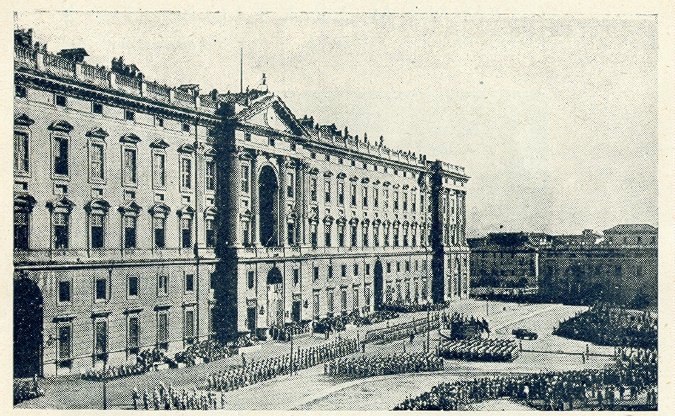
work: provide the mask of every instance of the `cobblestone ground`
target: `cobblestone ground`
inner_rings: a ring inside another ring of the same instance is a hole
[[[458,361],[446,361],[444,371],[440,373],[381,377],[376,379],[346,380],[323,376],[323,365],[301,371],[297,375],[281,377],[231,392],[226,393],[228,409],[272,410],[295,409],[336,410],[340,409],[365,410],[389,409],[409,396],[417,395],[434,385],[458,377],[474,377],[479,374],[499,372],[531,372],[602,367],[611,363],[609,357],[593,356],[584,365],[579,354],[586,349],[586,343],[552,336],[551,331],[558,322],[587,308],[546,304],[527,305],[467,300],[455,303],[449,310],[487,319],[492,330],[492,337],[512,338],[511,329],[523,327],[539,333],[539,340],[523,341],[523,349],[543,352],[524,352],[521,357],[512,363],[473,363]],[[232,365],[241,365],[241,356],[234,357],[195,367],[154,372],[113,380],[107,383],[108,408],[131,408],[131,392],[136,385],[142,391],[146,386],[150,389],[160,381],[177,388],[203,386],[206,375]],[[46,393],[44,397],[21,403],[18,408],[102,408],[102,383],[75,379],[56,378],[41,381]],[[408,350],[422,350],[427,339],[426,335],[417,335],[412,345],[407,340],[381,345],[367,345],[366,355]],[[289,342],[269,342],[263,344],[259,351],[247,354],[249,358],[255,360],[287,353],[290,347]],[[304,347],[326,343],[322,336],[313,336],[294,341],[294,346]],[[366,330],[386,326],[384,322],[379,324],[341,333],[341,337],[363,337]],[[390,324],[427,316],[424,312],[404,315]],[[612,354],[613,347],[591,346],[591,353]],[[432,348],[439,342],[438,332],[431,332],[429,337]],[[557,350],[573,354],[557,354]]]

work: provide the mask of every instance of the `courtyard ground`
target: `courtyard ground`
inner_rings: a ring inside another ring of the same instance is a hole
[[[583,363],[580,355],[586,348],[586,342],[564,339],[550,334],[557,323],[588,308],[555,304],[520,304],[465,300],[454,303],[448,310],[484,318],[490,323],[491,337],[514,338],[511,333],[512,328],[526,328],[539,333],[539,340],[523,341],[524,353],[512,363],[486,363],[446,360],[444,371],[434,373],[408,374],[353,380],[337,379],[323,375],[323,365],[303,370],[292,376],[284,376],[226,393],[227,409],[268,410],[311,409],[318,410],[353,410],[356,402],[359,410],[386,410],[403,401],[406,397],[418,395],[438,383],[496,373],[518,373],[604,367],[611,363],[612,347],[589,346],[591,353],[600,354]],[[151,391],[160,381],[180,389],[203,385],[207,374],[235,365],[241,365],[241,357],[237,356],[194,367],[154,372],[112,380],[107,383],[108,408],[131,408],[131,391],[135,386],[142,392],[146,387]],[[43,379],[40,384],[45,390],[45,396],[18,404],[17,408],[102,408],[102,383],[72,378]],[[406,350],[423,350],[427,337],[420,333],[411,345],[408,340],[381,345],[367,344],[366,354],[380,354]],[[288,342],[269,341],[262,344],[259,351],[248,354],[249,359],[258,360],[287,353],[291,347]],[[322,335],[307,337],[294,341],[294,349],[326,343]],[[388,325],[385,322],[341,333],[340,337],[362,338],[367,330]],[[425,311],[403,315],[389,324],[393,324],[426,316]],[[433,330],[429,336],[432,348],[439,342],[439,333]]]

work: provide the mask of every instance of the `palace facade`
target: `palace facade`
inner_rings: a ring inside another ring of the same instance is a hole
[[[87,368],[133,361],[140,350],[157,347],[171,353],[210,337],[228,341],[251,331],[263,336],[268,328],[345,313],[369,313],[388,303],[440,302],[468,297],[469,271],[465,217],[467,176],[462,167],[386,147],[381,139],[376,143],[330,126],[316,125],[311,117],[296,118],[280,97],[268,91],[265,84],[242,93],[202,93],[196,84],[174,88],[146,80],[137,68],[114,58],[111,69],[86,63],[84,49],[70,49],[54,54],[32,41],[32,31],[15,31],[14,170],[14,344],[15,376],[71,374]]]

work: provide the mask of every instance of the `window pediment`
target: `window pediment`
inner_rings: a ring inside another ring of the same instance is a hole
[[[70,133],[74,128],[74,126],[68,122],[64,120],[60,120],[54,122],[49,125],[48,129],[54,131],[59,131],[67,133]]]
[[[141,140],[136,134],[132,133],[127,133],[120,138],[120,142],[125,143],[135,144],[141,141]]]
[[[108,132],[102,128],[100,127],[95,127],[87,132],[85,136],[96,138],[104,139],[109,136]]]
[[[61,210],[65,211],[69,213],[75,205],[71,200],[64,196],[60,196],[62,197],[52,200],[48,201],[46,205],[48,209],[52,210]]]
[[[337,176],[338,179],[342,179],[346,178],[347,175],[343,172],[340,172]]]
[[[122,214],[129,215],[138,215],[140,212],[142,208],[136,202],[132,200],[120,206],[118,209]]]
[[[359,222],[358,218],[351,218],[349,222],[351,226],[352,225],[357,225]]]
[[[218,211],[216,207],[214,206],[208,206],[204,211],[204,215],[207,217],[214,217],[217,215]]]
[[[165,149],[169,147],[170,146],[167,142],[162,139],[158,139],[154,141],[150,144],[151,149],[152,148],[161,149]]]
[[[153,205],[149,210],[150,213],[154,216],[162,216],[166,217],[169,213],[171,209],[170,208],[169,206],[164,203],[160,202],[158,202]]]
[[[313,175],[317,175],[319,172],[318,168],[315,167],[311,169],[308,172],[308,173]]]
[[[25,193],[18,193],[20,194],[15,194],[14,199],[14,205],[15,209],[19,209],[19,210],[27,212],[31,212],[35,206],[36,202],[35,198],[29,194]]]
[[[354,182],[358,181],[358,177],[356,176],[354,176],[350,178],[350,181]]]
[[[330,171],[326,171],[325,173],[324,171],[324,177],[332,177],[333,175],[334,174]]]
[[[96,198],[97,199],[93,199],[84,206],[85,210],[90,213],[96,211],[107,213],[110,207],[110,205],[107,201],[102,199]]]
[[[213,147],[209,146],[205,147],[204,155],[206,156],[210,156],[214,157],[218,154],[217,153]]]
[[[35,123],[35,121],[29,117],[24,113],[22,114],[14,117],[14,124],[16,125],[29,126]]]
[[[183,216],[185,215],[192,216],[195,212],[194,208],[190,205],[185,204],[180,208],[176,211],[178,216]]]
[[[330,214],[323,219],[324,224],[329,225],[331,225],[334,221],[334,216],[333,218]]]
[[[178,152],[185,153],[193,153],[195,150],[193,145],[188,143],[186,143],[177,148]]]
[[[361,183],[366,184],[370,182],[370,179],[366,177],[364,177],[363,179],[362,177]]]

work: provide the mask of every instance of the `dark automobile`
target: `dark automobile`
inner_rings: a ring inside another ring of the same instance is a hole
[[[521,329],[513,329],[512,333],[516,338],[521,339],[533,340],[538,338],[538,334],[529,330],[520,328]]]

